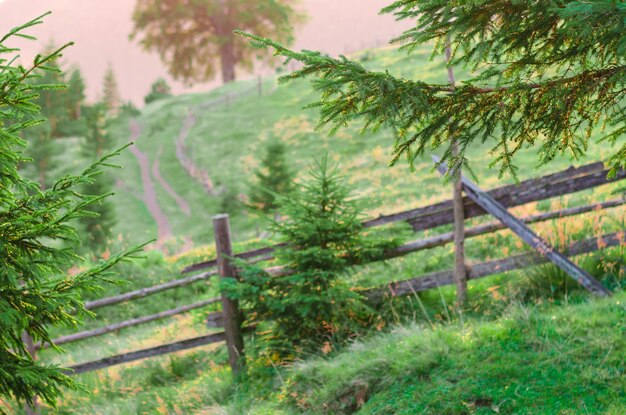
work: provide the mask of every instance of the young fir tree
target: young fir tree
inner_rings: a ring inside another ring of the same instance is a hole
[[[81,115],[81,110],[84,104],[85,96],[85,82],[79,69],[74,69],[71,73],[67,85],[67,89],[64,90],[65,116],[59,122],[57,130],[60,137],[77,137],[85,135],[87,128],[85,124],[85,120]]]
[[[157,100],[168,97],[172,95],[171,91],[171,87],[167,84],[166,79],[160,78],[152,84],[150,93],[143,98],[146,105]]]
[[[613,173],[626,165],[626,144],[620,141],[626,131],[626,22],[626,8],[622,2],[611,0],[580,1],[568,0],[559,2],[539,1],[478,0],[471,2],[428,0],[399,0],[383,10],[394,14],[398,20],[411,20],[414,26],[395,40],[409,53],[424,42],[433,42],[437,56],[449,45],[453,51],[449,65],[464,65],[480,73],[456,87],[400,78],[389,73],[371,71],[344,57],[337,59],[307,51],[296,53],[268,39],[246,34],[258,48],[273,47],[277,54],[304,63],[303,69],[284,77],[282,81],[314,75],[313,85],[320,93],[320,125],[330,124],[333,131],[354,121],[362,121],[364,129],[391,126],[395,135],[395,153],[392,163],[404,156],[410,163],[430,149],[444,147],[443,160],[449,162],[454,172],[463,164],[467,165],[466,150],[473,145],[488,141],[492,146],[491,166],[499,166],[501,176],[506,171],[517,177],[514,157],[519,150],[528,146],[539,146],[541,163],[563,154],[577,157],[584,153],[592,133],[606,126],[603,142],[615,148],[609,160]],[[453,142],[458,143],[459,155],[453,156]]]
[[[121,105],[121,100],[118,88],[117,82],[113,68],[110,63],[106,71],[104,76],[103,85],[102,100],[109,115],[117,115]]]
[[[63,125],[69,118],[69,112],[67,106],[67,89],[63,86],[42,90],[35,102],[40,106],[42,116],[46,118],[49,128],[50,138],[61,138],[63,135],[59,127]],[[36,70],[37,76],[33,81],[39,85],[65,85],[65,77],[58,60],[50,61],[50,70]],[[50,44],[46,48],[42,55],[48,55],[55,50],[54,45]]]
[[[85,82],[80,69],[76,68],[72,72],[68,81],[66,105],[71,120],[78,120],[81,116],[81,107],[83,106],[85,98]]]
[[[115,223],[115,213],[113,203],[106,197],[91,205],[89,210],[95,214],[80,219],[85,233],[84,242],[94,254],[105,249],[112,234],[112,228]],[[89,107],[85,107],[84,116],[86,121],[87,133],[81,145],[81,153],[88,159],[99,159],[110,153],[113,147],[111,138],[107,134],[106,128],[107,122],[106,109],[102,103]],[[84,185],[81,191],[87,195],[97,195],[112,194],[114,184],[112,176],[99,176],[91,182]]]
[[[25,140],[28,144],[25,154],[32,160],[32,163],[25,163],[20,167],[32,178],[36,179],[41,190],[49,188],[53,183],[52,170],[57,166],[58,158],[64,148],[52,137],[51,126],[49,120],[42,120],[42,122],[24,131],[23,135]]]
[[[62,368],[33,360],[22,340],[23,334],[36,342],[51,342],[49,328],[55,326],[76,327],[87,314],[81,299],[81,292],[97,289],[113,266],[128,255],[116,255],[71,277],[66,271],[81,260],[74,252],[79,242],[72,222],[86,213],[86,209],[99,198],[83,196],[78,190],[101,173],[106,160],[95,164],[77,176],[67,176],[42,192],[37,184],[21,176],[18,170],[18,164],[28,163],[22,152],[27,143],[20,135],[40,121],[39,107],[34,102],[37,95],[53,87],[34,83],[37,71],[53,70],[50,63],[59,58],[62,48],[46,56],[37,56],[32,66],[26,67],[16,64],[18,50],[5,44],[17,36],[24,37],[23,30],[43,22],[38,18],[0,38],[0,99],[0,242],[0,361],[0,400],[14,399],[32,404],[35,396],[53,406],[62,393],[62,388],[76,385],[72,378],[63,373]],[[4,413],[6,407],[0,406],[0,413]]]
[[[265,150],[265,154],[261,162],[261,166],[254,173],[257,181],[251,185],[249,199],[252,206],[265,213],[275,212],[277,205],[276,196],[288,194],[293,189],[293,181],[295,174],[289,169],[286,159],[286,147],[282,142],[274,141],[267,146]]]
[[[284,358],[315,350],[325,341],[340,342],[346,339],[356,327],[370,318],[360,295],[352,291],[344,278],[353,266],[377,258],[382,258],[384,252],[396,245],[396,241],[386,241],[365,234],[359,206],[345,180],[329,167],[325,156],[310,173],[310,177],[300,184],[287,196],[278,196],[278,208],[284,220],[272,222],[272,229],[286,246],[277,250],[275,254],[278,262],[294,274],[275,277],[259,268],[243,265],[240,282],[224,280],[225,288],[233,297],[238,299],[249,324],[258,324],[257,332],[261,339],[266,352],[279,354]]]

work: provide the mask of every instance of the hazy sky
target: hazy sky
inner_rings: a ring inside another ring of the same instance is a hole
[[[44,24],[33,29],[29,33],[39,38],[37,42],[19,42],[11,44],[22,46],[24,59],[30,59],[52,41],[57,45],[71,40],[77,44],[66,52],[64,60],[66,64],[78,64],[87,80],[89,100],[97,99],[100,93],[102,78],[107,65],[111,63],[117,76],[123,98],[140,103],[154,81],[161,76],[168,78],[176,93],[205,90],[216,84],[197,85],[190,89],[169,79],[157,55],[144,52],[136,42],[132,42],[127,38],[132,29],[131,16],[135,0],[0,0],[0,33],[4,34],[7,30],[51,10],[53,15],[47,17]],[[390,16],[377,15],[380,9],[392,0],[300,0],[300,6],[309,15],[308,22],[298,31],[295,47],[320,50],[334,55],[385,42],[402,31],[406,24],[399,24]]]

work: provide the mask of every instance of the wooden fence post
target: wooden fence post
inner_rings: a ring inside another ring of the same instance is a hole
[[[463,200],[461,176],[462,174],[462,166],[458,165],[453,175],[453,202],[454,224],[454,249],[455,257],[454,278],[456,286],[456,303],[457,307],[461,307],[465,304],[467,297],[467,272],[465,262],[465,249],[464,245],[465,239],[465,235],[464,222],[465,218]],[[449,83],[452,88],[455,88],[455,80],[454,69],[450,66],[447,69]],[[452,154],[454,158],[459,155],[458,143],[455,138],[452,145]],[[450,65],[451,56],[451,47],[448,45],[445,50],[446,63]],[[452,119],[450,129],[455,128]],[[453,136],[455,131],[450,131]]]
[[[242,317],[238,307],[238,301],[227,297],[223,292],[222,295],[222,308],[225,334],[229,357],[229,361],[233,374],[234,379],[238,379],[245,371],[245,362],[243,338],[241,329]],[[221,278],[236,278],[236,271],[231,262],[233,256],[229,220],[229,216],[225,214],[213,216],[213,222],[215,238],[218,271]]]

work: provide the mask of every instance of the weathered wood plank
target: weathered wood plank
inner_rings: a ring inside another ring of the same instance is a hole
[[[597,162],[576,168],[572,167],[562,171],[544,176],[523,181],[517,185],[506,185],[489,191],[489,194],[502,202],[503,198],[510,197],[511,193],[516,193],[533,194],[534,189],[540,188],[545,189],[563,182],[569,181],[581,177],[604,172],[602,162]],[[449,219],[448,223],[452,223],[452,216],[453,204],[452,200],[447,200],[442,202],[423,207],[405,211],[390,215],[383,216],[363,222],[366,227],[378,226],[399,221],[409,221],[435,215],[442,215]],[[464,198],[464,202],[466,213],[475,216],[481,212],[487,214],[469,198]],[[429,227],[439,226],[438,222],[442,219],[437,219]],[[536,197],[543,197],[541,190]],[[478,213],[473,210],[478,208]],[[607,179],[605,174],[602,178]]]
[[[520,191],[512,188],[509,194],[498,197],[497,201],[507,208],[513,207],[536,201],[543,200],[558,196],[574,193],[610,183],[606,178],[608,170],[575,178],[570,181],[552,184],[546,183],[541,186]],[[451,205],[450,207],[428,215],[413,219],[409,221],[415,231],[419,231],[433,228],[439,226],[452,223],[451,215],[452,215]],[[464,201],[466,218],[479,217],[488,213],[474,202]],[[618,175],[615,180],[620,180],[626,177],[626,173],[622,171]]]
[[[446,270],[423,275],[412,279],[391,283],[385,286],[361,291],[371,302],[377,303],[386,297],[402,296],[424,291],[441,286],[453,284],[453,270]],[[546,258],[534,253],[528,253],[510,257],[468,266],[468,279],[472,280],[527,267],[542,264],[549,262]],[[571,257],[596,251],[604,248],[624,245],[626,242],[624,232],[618,232],[576,242],[569,246],[565,253]]]
[[[584,213],[616,207],[626,204],[626,199],[616,199],[616,200],[564,209],[552,212],[547,212],[520,218],[526,224],[536,223],[561,218],[578,215]],[[453,242],[454,235],[452,231],[443,234],[407,243],[386,253],[385,259],[389,259],[406,255],[410,253],[441,246]],[[466,238],[469,238],[483,235],[508,228],[500,222],[493,222],[467,229],[465,233]]]
[[[255,258],[255,261],[248,261],[248,263],[255,263],[273,259],[273,253],[275,249],[287,245],[283,243],[281,244],[277,244],[267,247],[252,250],[233,255],[237,258],[245,260]],[[217,265],[217,259],[213,259],[202,262],[191,265],[183,269],[181,272],[184,273],[194,272],[199,270],[218,266]]]
[[[132,291],[122,294],[91,301],[85,303],[85,308],[89,310],[112,305],[138,298],[145,297],[156,293],[174,288],[177,288],[189,285],[199,281],[203,281],[209,279],[213,276],[217,275],[217,271],[210,271],[188,277],[187,278],[170,281],[165,283]]]
[[[141,350],[126,353],[105,358],[90,362],[74,365],[67,368],[64,372],[69,375],[74,375],[130,362],[146,358],[153,357],[207,345],[213,343],[220,342],[225,340],[225,333],[221,332],[213,334],[207,335],[163,345]]]
[[[610,291],[603,286],[593,277],[557,251],[546,241],[536,234],[518,218],[508,212],[508,210],[494,198],[482,190],[465,176],[461,176],[462,185],[466,194],[485,210],[502,222],[525,242],[538,252],[539,254],[544,256],[593,294],[600,296],[607,296],[611,295]],[[448,168],[444,163],[440,163],[440,159],[436,156],[432,156],[433,160],[439,164],[438,169],[440,173],[446,175]]]
[[[126,328],[144,324],[169,317],[207,306],[219,302],[220,298],[211,299],[179,307],[154,314],[133,319],[117,323],[110,324],[106,326],[59,337],[52,340],[55,345],[61,345],[103,335]],[[37,343],[37,348],[42,348],[41,343]],[[49,347],[49,344],[44,344],[43,348]]]

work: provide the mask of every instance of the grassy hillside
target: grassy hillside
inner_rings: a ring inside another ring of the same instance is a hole
[[[574,414],[589,413],[623,414],[626,410],[626,382],[624,353],[626,349],[626,298],[623,294],[613,299],[566,308],[514,306],[496,321],[458,323],[430,328],[415,326],[400,328],[385,336],[378,336],[362,343],[358,343],[331,359],[318,359],[304,363],[289,373],[281,392],[271,399],[272,403],[278,402],[291,410],[338,414],[356,411],[361,414]]]
[[[219,88],[209,93],[174,97],[147,105],[137,119],[142,132],[136,142],[137,148],[146,154],[151,164],[158,160],[160,174],[192,209],[188,216],[159,183],[155,183],[158,202],[171,225],[173,234],[180,242],[172,242],[172,251],[180,249],[184,239],[191,240],[195,247],[211,243],[211,216],[222,211],[224,194],[246,194],[250,185],[251,172],[258,166],[265,144],[272,139],[283,140],[288,146],[288,158],[294,169],[301,173],[314,159],[328,152],[361,195],[368,200],[367,213],[372,216],[418,206],[447,198],[449,194],[428,158],[418,161],[414,174],[403,162],[393,168],[388,167],[393,141],[391,133],[384,129],[376,133],[360,134],[358,124],[329,137],[324,129],[316,131],[317,112],[301,108],[317,99],[308,82],[300,81],[275,88],[273,79],[266,79],[263,86],[264,95],[256,94],[255,81],[239,82]],[[117,232],[135,242],[156,236],[156,225],[141,200],[143,190],[137,160],[127,151],[119,161],[126,168],[118,173],[118,216],[123,219],[117,224]],[[429,60],[430,48],[426,46],[409,56],[392,48],[364,52],[353,56],[372,69],[387,70],[395,75],[432,81],[447,82],[442,59]],[[216,195],[208,195],[199,183],[188,176],[176,156],[175,145],[191,110],[196,116],[186,140],[187,152],[197,166],[206,170],[216,189]],[[527,149],[519,155],[520,177],[526,178],[565,168],[571,163],[567,156],[556,160],[551,164],[537,168],[536,149]],[[488,188],[498,185],[497,171],[487,168],[489,143],[473,147],[469,154],[482,186]],[[233,214],[235,237],[241,241],[254,236],[259,223],[256,216],[242,210]],[[130,134],[127,118],[121,118],[110,130],[120,144],[129,140]],[[233,100],[227,105],[202,106],[228,94],[252,89],[252,93]],[[608,149],[592,144],[586,159],[575,162],[580,164],[604,158]],[[457,77],[463,79],[467,74],[458,70]]]
[[[423,318],[355,343],[346,350],[267,373],[267,369],[253,368],[254,380],[237,387],[231,386],[225,349],[217,346],[139,362],[79,376],[89,393],[69,391],[57,410],[46,413],[65,414],[296,414],[417,414],[623,414],[626,410],[626,295],[622,292],[613,298],[559,307],[548,302],[532,305],[508,301],[501,315],[494,319],[450,316],[450,320],[428,324]],[[161,326],[142,329],[138,339],[120,339],[129,347],[151,344],[193,334],[192,317]],[[110,341],[83,342],[82,349],[70,346],[70,360],[87,357],[89,348],[109,348]]]

